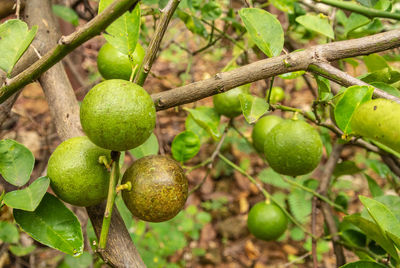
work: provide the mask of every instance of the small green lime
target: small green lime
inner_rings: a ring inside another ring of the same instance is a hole
[[[234,118],[242,113],[241,106],[239,98],[239,95],[243,93],[248,93],[248,90],[249,86],[247,85],[242,85],[244,86],[237,87],[226,92],[218,94],[213,96],[213,101],[214,107],[219,114],[224,115],[230,118]]]
[[[174,160],[166,156],[155,155],[141,158],[133,163],[127,170],[124,175],[122,180],[122,184],[129,182],[131,183],[131,190],[123,190],[122,197],[126,205],[133,215],[143,220],[153,222],[159,222],[168,220],[176,216],[183,207],[188,196],[188,181],[180,165]]]
[[[131,75],[133,68],[136,68],[136,73],[144,58],[145,52],[142,46],[138,42],[135,49],[132,55],[132,59],[133,67],[129,59],[129,56],[124,54],[120,52],[110,44],[106,42],[101,48],[98,54],[97,61],[98,69],[101,75],[106,79],[117,79],[130,80]]]
[[[109,173],[104,165],[99,163],[99,156],[105,156],[110,161],[110,151],[98,147],[91,142],[86,136],[70,138],[61,143],[52,154],[49,159],[47,173],[51,183],[51,187],[56,195],[62,200],[73,205],[80,206],[90,206],[98,204],[107,197],[109,181]]]
[[[264,143],[267,136],[271,129],[284,120],[280,117],[273,115],[268,115],[270,116],[265,116],[258,120],[256,124],[254,126],[252,132],[252,136],[253,144],[256,150],[260,153],[264,153]]]
[[[285,99],[285,94],[284,90],[280,87],[272,87],[271,91],[270,102],[271,104],[275,104],[279,102],[280,102]],[[268,93],[267,96],[265,97],[268,97]]]
[[[268,204],[265,202],[259,202],[252,207],[248,215],[247,225],[250,232],[257,238],[268,241],[278,239],[285,231],[287,229],[288,221],[286,216],[283,212],[277,205],[273,204]]]
[[[391,100],[383,99],[374,99],[360,105],[354,112],[351,122],[351,127],[355,134],[376,141],[385,145],[398,152],[400,152],[400,104]]]
[[[323,146],[319,133],[311,126],[305,122],[300,120],[286,120],[275,126],[269,133],[266,138],[264,145],[264,152],[269,165],[277,172],[286,175],[297,176],[309,173],[317,167],[321,159]]]
[[[83,130],[92,142],[103,148],[116,151],[124,151],[132,149],[140,145],[146,141],[153,131],[155,124],[156,113],[154,104],[149,94],[143,88],[136,84],[123,80],[114,79],[110,80],[105,80],[91,89],[82,102],[80,110],[80,118]]]

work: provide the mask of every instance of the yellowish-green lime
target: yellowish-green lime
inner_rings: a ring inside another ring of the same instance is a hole
[[[105,80],[91,89],[82,102],[80,110],[80,119],[84,131],[91,141],[97,145],[103,148],[115,151],[124,151],[132,149],[140,145],[146,141],[153,131],[155,124],[156,113],[154,104],[149,94],[139,85],[123,80],[114,79],[110,80]]]
[[[124,54],[120,52],[110,44],[106,42],[101,48],[98,54],[97,61],[98,70],[102,76],[106,79],[117,79],[130,80],[132,70],[135,70],[134,76],[139,68],[144,58],[145,52],[142,46],[138,42],[135,49],[132,55],[132,64],[129,59],[129,56]]]
[[[383,144],[400,153],[400,104],[391,100],[383,99],[374,99],[360,105],[355,111],[352,118],[351,123],[352,130],[356,134],[378,142]]]
[[[234,118],[242,113],[239,97],[240,94],[244,94],[248,93],[248,89],[249,87],[248,85],[244,85],[230,90],[226,92],[218,94],[213,96],[213,101],[214,107],[219,114],[224,115],[230,118]]]
[[[284,120],[280,117],[273,115],[269,115],[263,117],[257,121],[257,122],[254,126],[252,132],[252,136],[253,144],[256,150],[261,153],[264,153],[264,143],[267,136],[271,129]]]
[[[100,148],[92,143],[86,136],[70,138],[61,143],[52,154],[48,162],[48,168],[47,173],[51,183],[51,187],[56,195],[62,200],[73,205],[80,206],[90,206],[95,205],[106,199],[108,191],[109,179],[109,173],[104,165],[99,163],[99,157],[104,156],[110,161],[110,151],[105,149]]]
[[[323,147],[319,133],[311,126],[305,122],[300,120],[286,120],[275,126],[269,133],[266,138],[264,145],[264,153],[269,164],[276,172],[286,175],[297,176],[306,174],[314,170],[318,165],[321,159]]]

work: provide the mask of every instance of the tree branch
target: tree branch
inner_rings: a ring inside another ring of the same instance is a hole
[[[270,77],[289,72],[301,70],[307,70],[311,64],[327,61],[332,61],[345,58],[369,54],[389,49],[400,46],[400,29],[378,34],[362,38],[330,43],[311,47],[302,51],[294,52],[289,54],[262,60],[237,68],[231,71],[217,74],[214,77],[170,90],[152,95],[157,110],[161,110],[196,101],[231,89],[242,85]]]
[[[16,0],[1,0],[0,3],[0,19],[4,18],[16,12]],[[20,5],[21,9],[24,7],[26,0],[24,0],[20,2]]]
[[[135,78],[134,82],[138,84],[143,86],[144,83],[151,69],[153,62],[154,62],[162,40],[166,31],[173,14],[178,6],[181,0],[169,0],[169,1],[163,10],[161,15],[156,29],[147,49],[145,56],[141,65],[138,73]]]
[[[367,86],[371,86],[371,85],[351,76],[345,72],[341,71],[330,64],[325,62],[318,62],[310,65],[308,70],[312,72],[322,76],[343,86],[348,87],[354,85]],[[392,95],[385,92],[378,88],[374,87],[374,96],[376,97],[383,98],[395,101],[400,103],[400,99]]]
[[[24,86],[36,79],[42,74],[76,48],[93,37],[100,34],[105,28],[126,11],[133,5],[139,1],[137,0],[116,0],[101,13],[92,20],[76,31],[68,36],[61,37],[58,45],[56,45],[39,60],[34,63],[21,73],[6,83],[8,84],[0,88],[0,103],[2,103],[10,96],[18,91]]]

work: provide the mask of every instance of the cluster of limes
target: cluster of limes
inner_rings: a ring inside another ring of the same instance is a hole
[[[98,67],[101,74],[106,80],[93,87],[85,97],[80,107],[80,118],[83,130],[87,136],[75,137],[62,142],[51,155],[48,165],[48,175],[51,181],[51,186],[56,195],[65,202],[79,206],[91,206],[103,201],[107,197],[110,173],[106,168],[111,160],[111,151],[126,151],[137,147],[145,142],[154,130],[156,117],[156,111],[151,96],[140,86],[128,81],[142,61],[144,53],[143,48],[138,44],[131,58],[121,53],[107,42],[101,49],[98,56]],[[166,156],[148,156],[135,161],[127,170],[123,176],[121,183],[132,186],[122,192],[122,198],[132,214],[141,219],[154,222],[164,221],[172,218],[184,207],[188,194],[188,182],[181,167],[177,162]]]
[[[321,159],[323,145],[319,134],[312,126],[301,120],[293,119],[285,120],[278,116],[270,115],[265,116],[258,120],[253,129],[252,134],[253,145],[258,152],[265,157],[269,165],[277,172],[284,175],[297,176],[309,173],[317,167]],[[287,218],[283,211],[275,204],[266,201],[258,203],[252,207],[249,213],[247,225],[251,233],[260,239],[267,240],[274,240],[280,237],[285,231],[287,227]],[[238,96],[240,94],[249,92],[242,86],[226,92],[213,96],[214,106],[217,112],[230,118],[238,116],[241,112],[241,105]],[[270,99],[271,103],[275,103],[284,99],[284,94],[282,88],[274,87],[272,89]]]

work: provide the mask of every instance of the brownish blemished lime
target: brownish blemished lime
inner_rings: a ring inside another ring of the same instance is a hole
[[[260,153],[264,153],[264,143],[267,136],[271,129],[284,120],[280,117],[273,115],[269,115],[263,117],[257,121],[257,122],[254,126],[252,132],[252,136],[253,144],[256,150]]]
[[[153,131],[155,124],[156,113],[154,104],[149,94],[139,85],[124,80],[116,79],[104,81],[92,88],[85,97],[81,105],[80,112],[80,118],[83,130],[92,142],[103,148],[116,151],[124,151],[132,149],[140,145],[146,141]]]
[[[378,99],[371,100],[360,105],[355,111],[352,118],[351,123],[352,130],[356,134],[383,144],[400,153],[400,104],[390,100],[380,98]]]
[[[86,136],[70,138],[61,143],[52,154],[49,159],[47,173],[51,183],[51,187],[56,195],[62,200],[73,205],[80,206],[90,206],[95,205],[106,199],[108,191],[109,179],[110,175],[105,166],[99,163],[99,157],[104,156],[110,161],[110,151],[99,147],[92,143]]]
[[[239,97],[240,94],[245,94],[249,92],[249,85],[244,85],[235,88],[223,93],[218,94],[213,96],[213,101],[214,107],[219,114],[224,115],[230,118],[234,118],[242,113]]]
[[[123,177],[122,184],[131,183],[131,190],[123,190],[122,197],[126,205],[133,215],[145,221],[156,222],[160,222],[168,220],[176,216],[183,207],[188,196],[188,181],[179,163],[167,156],[156,155],[144,157],[136,161],[128,168]]]
[[[131,57],[132,57],[132,63],[129,59],[129,56],[124,54],[120,52],[110,44],[106,42],[101,48],[98,54],[97,63],[98,69],[103,78],[108,79],[117,79],[130,80],[131,74],[135,68],[135,75],[143,60],[145,52],[142,46],[138,42],[134,52]]]
[[[294,120],[290,119],[282,122],[274,127],[267,136],[264,145],[264,153],[269,164],[276,172],[286,175],[297,176],[306,174],[314,170],[318,165],[321,159],[323,147],[319,133],[311,126],[305,122],[300,120]]]
[[[287,218],[283,211],[276,205],[270,203],[268,204],[264,201],[256,204],[252,207],[248,215],[247,225],[250,232],[256,237],[260,239],[268,241],[277,239],[284,233],[287,228],[288,222]]]

